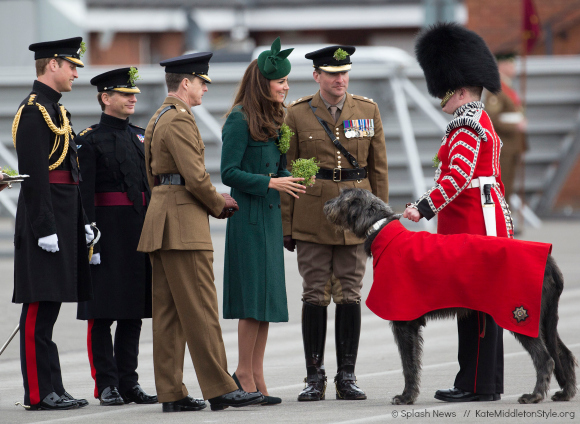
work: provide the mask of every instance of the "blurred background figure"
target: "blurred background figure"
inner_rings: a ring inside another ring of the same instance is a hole
[[[502,91],[496,95],[485,91],[484,104],[496,131],[502,142],[502,146],[500,156],[501,178],[505,188],[505,198],[509,205],[511,196],[514,192],[514,187],[517,176],[522,172],[522,156],[526,149],[525,133],[527,126],[527,121],[525,117],[521,100],[513,85],[514,79],[517,75],[516,62],[515,63],[516,54],[514,50],[495,54],[500,74]],[[520,221],[513,231],[519,233],[524,222]]]

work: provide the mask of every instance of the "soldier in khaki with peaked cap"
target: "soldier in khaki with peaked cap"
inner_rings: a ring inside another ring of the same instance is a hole
[[[159,63],[165,67],[168,96],[149,122],[145,134],[145,163],[148,181],[152,191],[138,250],[150,253],[153,275],[153,347],[155,380],[158,398],[163,404],[163,412],[194,411],[206,408],[205,401],[191,398],[183,382],[183,359],[187,343],[204,399],[209,399],[212,410],[220,410],[229,406],[238,407],[262,402],[264,397],[259,392],[249,393],[239,389],[227,370],[227,360],[219,322],[218,305],[213,272],[213,250],[208,218],[209,214],[221,218],[229,218],[238,208],[237,203],[227,194],[217,193],[205,168],[204,157],[204,145],[191,110],[193,106],[200,105],[210,79],[208,75],[209,63],[212,53],[201,52],[170,59]]]
[[[319,162],[320,170],[316,176],[316,183],[297,199],[287,195],[282,196],[284,246],[292,252],[296,246],[299,271],[303,279],[303,294],[302,329],[307,371],[306,387],[298,396],[298,401],[317,401],[325,398],[326,380],[324,364],[324,351],[327,323],[327,307],[332,299],[336,304],[335,336],[336,340],[337,372],[335,379],[337,399],[366,399],[366,394],[356,385],[355,368],[361,325],[361,287],[366,265],[366,258],[361,240],[348,232],[336,230],[324,217],[323,206],[326,201],[339,195],[340,189],[357,187],[369,190],[386,202],[388,198],[388,176],[385,140],[378,106],[371,99],[347,93],[351,56],[356,50],[351,46],[331,46],[307,54],[305,58],[313,60],[313,77],[321,89],[314,95],[298,99],[289,106],[286,122],[294,133],[288,153],[288,163],[295,159],[316,157]]]

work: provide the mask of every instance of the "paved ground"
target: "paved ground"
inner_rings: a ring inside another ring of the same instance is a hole
[[[389,399],[402,390],[403,382],[399,357],[388,325],[363,306],[363,326],[357,370],[359,384],[368,394],[369,400],[356,402],[334,400],[334,385],[330,382],[326,401],[307,404],[295,401],[305,375],[300,326],[300,299],[301,285],[294,254],[286,252],[286,269],[290,316],[290,323],[272,325],[266,355],[265,371],[271,394],[282,397],[284,402],[280,406],[231,409],[220,412],[205,411],[177,414],[162,414],[160,405],[140,406],[102,407],[91,396],[93,389],[86,352],[86,323],[75,320],[76,306],[64,304],[55,329],[54,339],[59,347],[65,385],[72,395],[89,399],[90,405],[84,409],[60,412],[27,412],[13,403],[22,400],[23,394],[17,338],[0,358],[0,423],[74,423],[88,420],[92,423],[111,423],[212,422],[259,423],[361,423],[406,421],[419,423],[504,422],[508,423],[569,422],[580,418],[580,395],[570,402],[556,403],[548,400],[541,404],[524,406],[517,403],[517,396],[532,389],[535,379],[533,367],[528,355],[508,333],[505,337],[505,393],[501,401],[477,404],[447,404],[433,399],[434,390],[451,386],[458,367],[456,360],[457,339],[455,321],[430,322],[424,332],[425,348],[421,395],[413,407],[392,406]],[[565,276],[565,289],[560,302],[560,336],[576,356],[580,358],[580,257],[579,252],[580,222],[576,221],[547,222],[538,230],[527,229],[522,238],[554,243],[553,253]],[[20,306],[11,304],[13,266],[11,259],[0,259],[0,345],[6,339],[18,321]],[[150,319],[143,326],[139,371],[141,384],[150,393],[155,392],[152,365],[152,340]],[[215,248],[216,283],[221,294],[224,241],[223,224],[214,220],[211,225]],[[237,361],[236,321],[222,321],[230,372],[234,372]],[[331,380],[336,364],[334,353],[333,320],[329,321],[326,364]],[[201,396],[191,361],[186,355],[185,382],[193,396]],[[371,285],[372,275],[370,271],[365,278],[365,298]],[[553,379],[553,393],[558,385]],[[333,317],[333,306],[328,317]]]

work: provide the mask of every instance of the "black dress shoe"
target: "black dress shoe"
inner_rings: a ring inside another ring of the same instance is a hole
[[[170,412],[193,411],[198,411],[203,409],[207,406],[203,399],[195,399],[190,396],[188,396],[180,400],[172,402],[162,402],[162,412]]]
[[[264,400],[264,396],[259,391],[250,393],[244,391],[240,389],[235,390],[235,391],[216,397],[209,399],[211,410],[222,410],[228,407],[242,407],[260,403]]]
[[[367,399],[366,393],[358,387],[356,383],[356,378],[354,374],[345,371],[341,371],[336,375],[334,380],[336,387],[336,399],[349,400],[363,400]]]
[[[262,406],[265,406],[279,404],[282,402],[282,399],[278,397],[276,397],[264,395],[264,399],[261,403]]]
[[[31,406],[26,410],[63,410],[74,409],[79,407],[77,402],[62,398],[54,392],[50,392],[42,401],[37,404]]]
[[[65,400],[76,401],[80,409],[81,408],[86,406],[90,403],[85,399],[79,399],[75,398],[67,392],[65,391],[61,398]]]
[[[436,399],[448,402],[460,402],[483,401],[491,401],[498,400],[502,397],[498,394],[482,394],[470,392],[465,391],[461,389],[453,387],[453,388],[445,390],[438,390],[434,396]]]
[[[104,389],[101,393],[99,397],[100,403],[103,406],[125,405],[125,403],[123,399],[119,393],[117,388],[114,386],[109,386]]]
[[[299,393],[298,397],[298,401],[317,401],[325,399],[325,393],[327,381],[327,378],[323,370],[318,370],[318,372],[307,376],[304,380],[305,384],[305,388]]]
[[[150,395],[145,392],[139,384],[137,384],[131,389],[125,392],[122,396],[125,404],[133,402],[137,404],[151,404],[158,403],[158,398],[154,395]]]

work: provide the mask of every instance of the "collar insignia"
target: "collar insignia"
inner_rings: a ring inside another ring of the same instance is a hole
[[[514,319],[516,319],[518,323],[526,320],[528,317],[529,316],[526,309],[525,310],[523,306],[517,308],[513,311]]]

